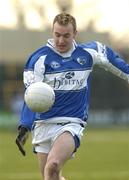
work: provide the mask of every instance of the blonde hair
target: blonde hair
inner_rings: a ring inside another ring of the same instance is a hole
[[[69,24],[70,22],[72,24],[74,32],[75,32],[77,28],[76,23],[76,22],[75,18],[71,15],[67,13],[61,13],[57,15],[56,15],[53,21],[53,27],[55,23],[58,22],[59,24],[64,26]]]

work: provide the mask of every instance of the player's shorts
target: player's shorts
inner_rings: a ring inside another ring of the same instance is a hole
[[[34,147],[34,152],[49,153],[50,150],[52,146],[55,141],[62,133],[67,132],[71,133],[75,142],[75,152],[80,145],[80,142],[81,138],[83,135],[84,125],[78,122],[60,122],[62,123],[50,122],[49,123],[42,121],[36,121],[34,125],[34,129],[32,131],[32,143]]]

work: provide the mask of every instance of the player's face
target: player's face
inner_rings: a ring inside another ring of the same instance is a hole
[[[53,27],[53,32],[54,44],[57,51],[61,53],[64,53],[70,50],[72,46],[73,39],[75,38],[77,32],[76,31],[74,32],[73,26],[70,22],[69,24],[64,26],[65,25],[61,25],[56,22]]]

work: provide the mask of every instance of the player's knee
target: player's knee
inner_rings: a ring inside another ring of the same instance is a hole
[[[45,169],[45,173],[47,173],[50,177],[59,176],[60,168],[59,167],[59,163],[56,161],[50,161],[46,164]]]

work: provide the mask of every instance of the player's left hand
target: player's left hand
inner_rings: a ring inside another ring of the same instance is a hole
[[[16,141],[15,141],[19,149],[23,156],[27,155],[26,154],[26,153],[24,149],[24,145],[28,137],[28,133],[29,131],[26,127],[20,126],[18,130],[19,132],[18,137],[17,135]]]

